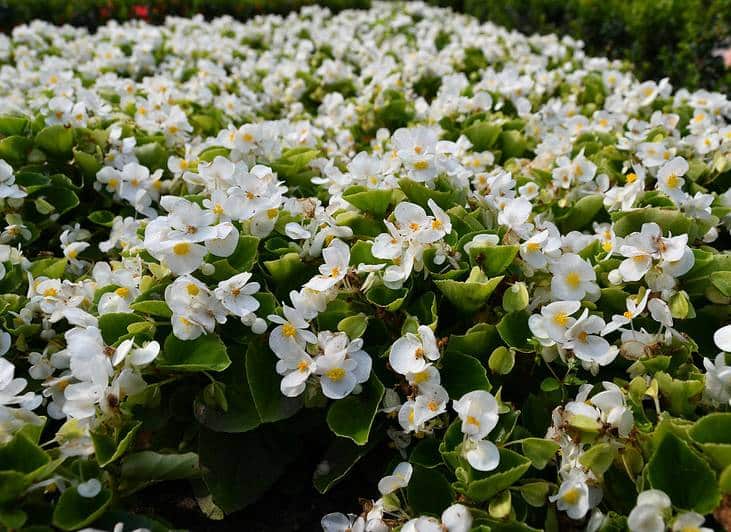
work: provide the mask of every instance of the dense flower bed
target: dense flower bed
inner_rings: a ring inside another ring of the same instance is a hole
[[[320,464],[311,464],[315,487],[326,494],[366,455],[388,449],[390,463],[378,485],[363,485],[361,512],[328,514],[321,519],[326,531],[615,530],[660,531],[727,525],[731,488],[731,371],[723,351],[731,352],[731,256],[728,252],[731,203],[731,105],[723,94],[672,89],[667,80],[640,82],[616,62],[586,56],[574,40],[554,36],[528,37],[421,4],[377,3],[370,11],[331,13],[314,7],[286,17],[261,17],[248,21],[169,18],[164,26],[111,23],[95,32],[35,22],[0,40],[0,197],[3,204],[0,363],[0,522],[6,527],[109,528],[114,525],[164,530],[168,524],[130,513],[135,493],[158,481],[190,482],[202,512],[216,519],[253,503],[297,462],[308,434],[330,445]]]

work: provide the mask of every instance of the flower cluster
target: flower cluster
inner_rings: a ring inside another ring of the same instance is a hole
[[[328,513],[320,523],[326,531],[464,531],[494,529],[682,530],[708,522],[728,527],[731,412],[731,236],[731,102],[722,94],[673,88],[667,80],[639,82],[625,64],[585,55],[580,42],[551,35],[525,36],[424,4],[375,2],[371,9],[333,14],[316,6],[285,17],[258,17],[250,21],[168,18],[163,26],[111,23],[95,32],[34,22],[0,38],[0,346],[0,472],[9,482],[0,499],[0,524],[9,529],[50,525],[70,531],[117,517],[136,492],[157,481],[193,479],[198,505],[207,516],[233,513],[263,494],[300,458],[322,452],[320,465],[310,464],[317,490],[327,492],[361,461],[373,470],[391,472],[377,484],[381,497],[348,514]]]

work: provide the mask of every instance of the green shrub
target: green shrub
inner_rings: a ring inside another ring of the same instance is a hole
[[[526,33],[549,33],[568,34],[585,42],[587,53],[629,60],[635,65],[638,77],[648,79],[670,78],[674,85],[690,88],[706,88],[727,92],[731,89],[731,73],[727,72],[720,58],[713,55],[714,49],[727,45],[731,35],[731,0],[658,0],[649,2],[640,0],[433,0],[433,4],[446,5],[500,25]]]

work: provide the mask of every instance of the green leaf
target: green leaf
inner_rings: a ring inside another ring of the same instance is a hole
[[[53,157],[70,159],[72,157],[73,137],[73,130],[62,125],[52,125],[45,128],[38,133],[35,139],[36,145],[47,154]]]
[[[711,274],[710,279],[712,285],[720,292],[727,297],[731,297],[731,271],[716,271]]]
[[[576,230],[582,230],[594,221],[603,207],[603,196],[599,194],[586,196],[581,198],[570,208],[566,214],[557,219],[558,226],[563,234]]]
[[[322,461],[328,464],[328,468],[324,469],[318,468],[313,475],[313,484],[319,493],[324,494],[345,477],[360,459],[373,449],[375,445],[380,440],[374,439],[365,446],[360,446],[345,438],[335,438],[327,450]]]
[[[272,434],[265,429],[272,426],[267,424],[258,430],[235,434],[219,433],[206,430],[202,430],[199,437],[199,458],[204,481],[213,498],[213,502],[227,514],[241,509],[256,501],[264,493],[287,471],[289,464],[297,459],[300,442],[292,438],[287,438],[282,434]]]
[[[497,330],[503,340],[508,346],[513,347],[522,351],[528,351],[531,349],[527,340],[533,336],[528,326],[529,313],[524,310],[523,311],[513,312],[506,314],[497,325]]]
[[[490,391],[492,387],[487,376],[486,369],[476,357],[456,352],[452,352],[444,355],[442,359],[441,380],[451,399],[458,399],[468,392],[475,390],[481,390]]]
[[[519,250],[519,246],[515,245],[486,245],[482,246],[474,246],[469,248],[470,263],[473,265],[479,265],[483,270],[487,276],[493,277],[503,273],[511,265]]]
[[[28,118],[22,116],[6,115],[0,115],[0,135],[4,136],[21,135],[25,132],[29,124]]]
[[[125,428],[124,430],[117,429],[111,434],[102,431],[100,427],[90,432],[94,448],[96,459],[100,467],[104,467],[117,460],[127,451],[134,441],[135,435],[143,423],[139,420],[138,422]]]
[[[25,490],[31,485],[32,481],[28,476],[17,471],[0,471],[0,506],[11,502],[20,497]]]
[[[378,284],[370,288],[366,293],[366,299],[374,305],[384,308],[390,312],[394,312],[400,308],[404,303],[408,294],[408,288],[395,289],[391,289],[382,284]]]
[[[512,498],[510,490],[505,490],[489,501],[488,512],[490,516],[496,519],[504,519],[509,515],[512,509]]]
[[[364,445],[368,442],[370,430],[385,391],[384,387],[374,372],[368,381],[363,386],[363,391],[358,395],[352,395],[334,402],[330,407],[327,414],[327,422],[332,432],[339,436],[349,438],[359,445]]]
[[[519,131],[513,130],[509,130],[500,132],[499,140],[503,161],[507,160],[511,158],[522,157],[527,149],[527,143],[525,137]]]
[[[455,204],[455,194],[450,191],[442,191],[431,189],[422,184],[407,178],[403,178],[399,180],[399,186],[402,192],[407,196],[410,201],[419,205],[423,208],[428,209],[428,200],[432,199],[437,205],[443,209],[447,209],[451,207]]]
[[[438,516],[453,503],[454,493],[450,484],[442,473],[435,469],[428,469],[416,465],[413,469],[413,473],[407,488],[407,495],[410,507],[416,515],[427,514]]]
[[[434,281],[437,287],[447,298],[454,307],[466,313],[471,313],[476,311],[485,305],[490,296],[494,291],[502,280],[504,276],[500,276],[489,279],[482,272],[478,267],[474,267],[471,272],[469,277],[465,282],[461,282],[449,279],[437,280]]]
[[[219,375],[220,382],[224,387],[224,397],[228,408],[225,412],[219,408],[209,405],[204,401],[194,400],[194,416],[200,423],[213,431],[235,433],[249,431],[261,425],[261,419],[255,405],[249,385],[245,367],[245,356],[234,356],[231,365]]]
[[[82,528],[92,523],[102,515],[110,504],[112,500],[112,494],[111,490],[104,488],[93,498],[82,497],[78,492],[76,487],[72,486],[65,490],[55,505],[52,520],[54,526],[66,531],[75,530]]]
[[[100,316],[98,322],[99,328],[105,343],[111,345],[118,341],[122,337],[128,334],[127,327],[131,324],[144,321],[142,317],[138,316],[133,313],[108,313]]]
[[[302,406],[302,398],[292,398],[284,396],[280,389],[281,376],[277,374],[275,367],[278,359],[267,346],[253,340],[249,345],[245,356],[246,375],[253,400],[262,423],[269,423],[289,418],[297,412]]]
[[[130,304],[130,308],[136,312],[166,319],[172,318],[172,312],[165,301],[157,300],[145,300]]]
[[[520,486],[519,491],[524,500],[531,506],[540,508],[545,505],[549,494],[554,487],[551,483],[544,481],[537,481],[533,482],[528,482]]]
[[[97,210],[90,213],[87,217],[90,221],[98,225],[109,228],[113,227],[113,221],[115,216],[112,212],[105,210]]]
[[[14,135],[0,140],[0,158],[4,159],[13,166],[19,166],[24,163],[29,153],[33,148],[33,144],[32,140],[22,136]]]
[[[501,126],[497,124],[481,121],[473,124],[461,131],[470,141],[473,145],[473,151],[478,152],[486,151],[494,146],[502,130]]]
[[[713,464],[719,469],[724,469],[731,464],[731,413],[711,413],[698,420],[689,431],[690,437],[700,445],[706,455],[711,458]]]
[[[647,478],[651,487],[662,490],[669,496],[676,507],[686,510],[693,510],[699,513],[704,514],[711,512],[718,504],[720,500],[720,495],[715,475],[709,464],[689,448],[688,444],[669,431],[656,448],[647,465]]]
[[[687,233],[691,242],[705,234],[710,226],[708,222],[690,218],[676,210],[664,209],[653,207],[621,212],[613,213],[614,229],[617,236],[623,237],[631,233],[640,231],[644,223],[654,222],[658,224],[665,234],[671,233],[675,235]]]
[[[192,452],[177,454],[164,454],[152,451],[142,451],[125,456],[122,461],[120,477],[120,490],[129,494],[153,483],[168,480],[175,480],[193,478],[200,474],[197,454]]]
[[[158,368],[185,372],[194,371],[223,371],[230,365],[231,361],[227,353],[225,345],[215,333],[202,336],[194,340],[184,341],[177,338],[172,333],[165,339],[164,348],[156,362]]]
[[[27,513],[21,509],[13,508],[0,508],[0,524],[10,530],[19,529],[24,525],[27,520]]]
[[[362,186],[352,186],[345,190],[343,194],[344,199],[359,209],[373,215],[378,219],[382,219],[387,211],[391,203],[394,194],[392,190],[370,190]]]
[[[101,162],[93,155],[77,149],[73,149],[74,161],[82,171],[85,178],[91,180],[95,179],[96,174],[103,166]]]
[[[477,502],[483,502],[491,499],[498,493],[508,488],[527,472],[531,465],[531,460],[505,448],[499,449],[500,455],[500,462],[498,466],[494,471],[488,472],[479,472],[473,470],[472,477],[466,488],[466,495]]]
[[[416,442],[409,457],[409,463],[427,468],[432,468],[437,467],[443,463],[441,455],[439,451],[440,441],[437,437],[426,437]]]
[[[529,437],[522,440],[521,443],[523,453],[532,463],[533,467],[540,470],[544,469],[549,462],[553,459],[556,453],[560,448],[559,444],[551,440],[540,438]]]
[[[159,142],[149,142],[135,147],[135,152],[140,164],[147,167],[152,171],[160,168],[165,169],[167,168],[168,152]]]
[[[45,276],[49,278],[60,279],[64,273],[69,260],[65,258],[47,258],[34,261],[31,264],[30,271],[33,275],[35,277]]]
[[[612,464],[616,456],[616,450],[610,443],[598,443],[586,450],[580,458],[580,463],[585,467],[592,470],[598,478],[605,473]]]
[[[353,316],[349,316],[343,319],[339,322],[337,327],[339,331],[345,332],[351,340],[361,337],[366,331],[368,323],[368,318],[364,313],[360,313]]]

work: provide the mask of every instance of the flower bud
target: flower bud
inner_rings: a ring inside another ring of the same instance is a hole
[[[504,292],[502,303],[504,309],[508,312],[512,312],[521,310],[527,307],[529,303],[529,294],[526,286],[524,282],[516,282]]]

